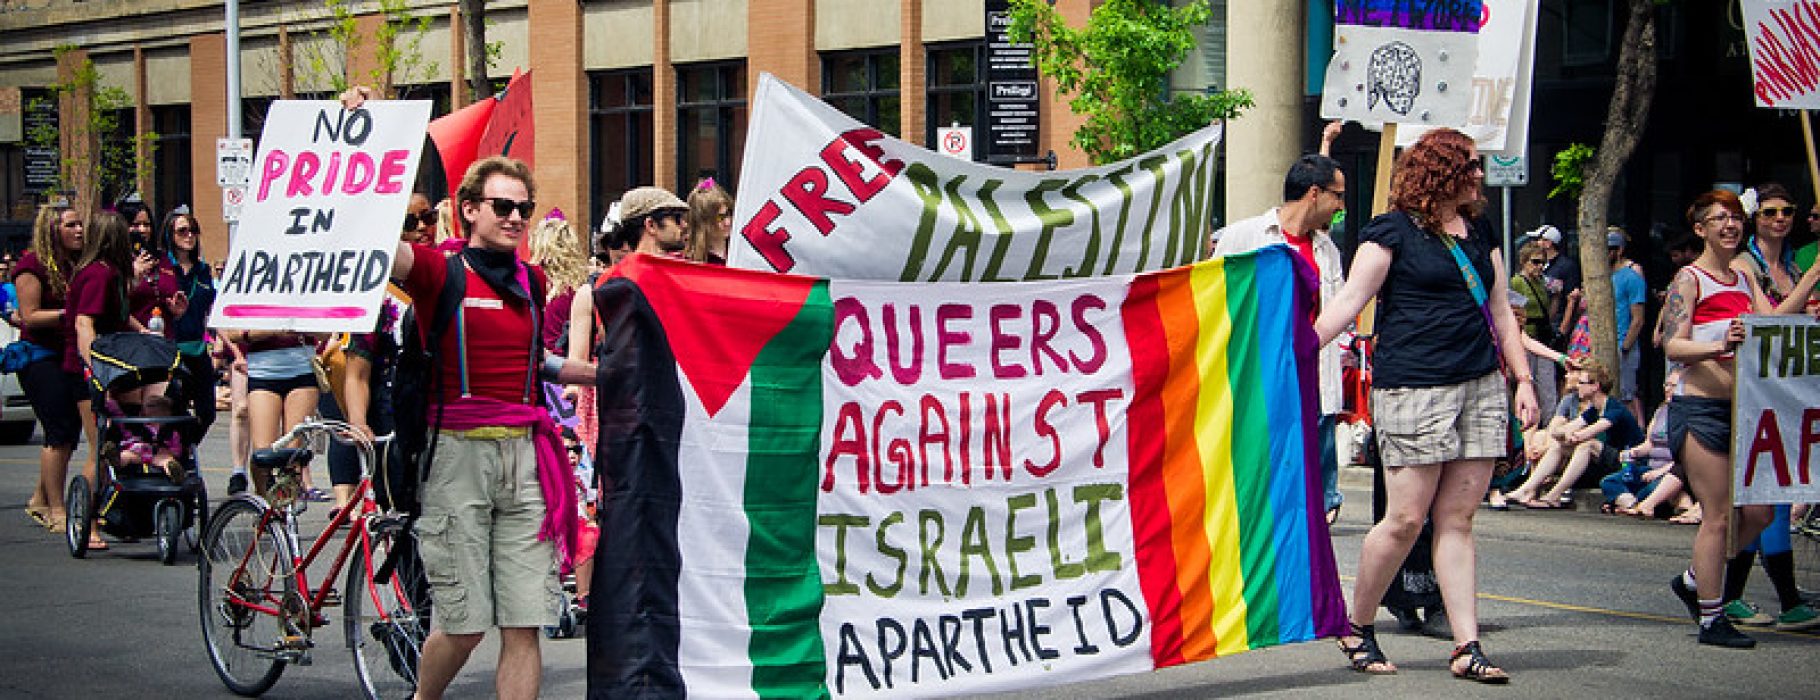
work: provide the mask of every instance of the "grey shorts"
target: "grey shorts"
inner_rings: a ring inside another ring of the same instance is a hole
[[[1455,384],[1431,387],[1373,388],[1371,392],[1372,413],[1382,461],[1386,467],[1436,464],[1464,459],[1496,459],[1507,455],[1508,402],[1504,380],[1499,372],[1491,372],[1478,378]]]
[[[546,511],[535,464],[535,450],[530,437],[500,440],[472,440],[444,433],[437,437],[433,463],[422,490],[422,514],[416,526],[424,568],[430,584],[436,627],[450,634],[480,634],[493,627],[539,627],[557,624],[560,606],[557,559],[552,543],[536,540]]]
[[[1622,402],[1627,402],[1637,397],[1637,379],[1640,368],[1641,346],[1633,346],[1630,350],[1621,353],[1619,369],[1617,377],[1617,392],[1612,396]]]

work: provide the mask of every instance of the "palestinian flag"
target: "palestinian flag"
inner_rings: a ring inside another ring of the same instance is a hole
[[[588,632],[590,697],[817,697],[859,695],[959,695],[1095,679],[1343,633],[1345,618],[1322,508],[1316,446],[1311,271],[1284,247],[1146,275],[991,285],[833,281],[721,268],[637,255],[621,263],[594,299],[604,324],[599,385],[603,500]]]

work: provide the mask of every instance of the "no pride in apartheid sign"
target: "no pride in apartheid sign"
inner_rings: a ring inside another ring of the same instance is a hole
[[[334,101],[278,101],[269,110],[254,164],[248,200],[225,264],[220,295],[212,321],[213,327],[318,332],[369,331],[374,327],[398,242],[398,221],[408,204],[429,117],[429,101],[372,101],[351,112]]]

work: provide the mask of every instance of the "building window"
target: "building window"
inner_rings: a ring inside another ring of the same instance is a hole
[[[737,183],[739,160],[742,156],[747,123],[746,90],[746,68],[743,61],[676,66],[678,102],[677,116],[678,162],[676,192],[686,195],[702,178],[712,178],[725,189],[732,191]]]
[[[987,136],[985,128],[986,93],[984,43],[976,41],[959,44],[929,47],[927,53],[927,110],[925,146],[935,150],[937,129],[955,125],[972,127],[975,146],[973,156],[974,161],[983,161],[984,149],[977,145]]]
[[[1563,19],[1562,64],[1570,67],[1593,66],[1601,65],[1608,60],[1613,42],[1613,30],[1614,10],[1611,0],[1568,0],[1561,15]]]
[[[593,170],[590,221],[597,223],[603,219],[609,205],[631,188],[652,183],[654,170],[653,129],[653,73],[651,68],[591,73],[589,77],[590,91],[591,166]]]
[[[900,58],[898,47],[825,53],[823,57],[822,83],[823,100],[856,119],[894,136],[901,135]]]
[[[168,212],[179,204],[195,205],[192,177],[191,130],[191,108],[186,104],[151,106],[152,130],[157,134],[156,147],[153,155],[154,205],[159,212]],[[219,258],[225,251],[215,251]]]

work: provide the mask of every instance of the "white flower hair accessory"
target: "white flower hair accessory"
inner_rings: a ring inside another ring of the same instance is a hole
[[[614,201],[610,205],[607,213],[600,224],[599,229],[599,233],[609,233],[616,227],[621,219],[620,214],[620,201]]]
[[[1747,218],[1753,216],[1760,208],[1758,192],[1753,188],[1747,188],[1740,196],[1740,201],[1744,212]]]

